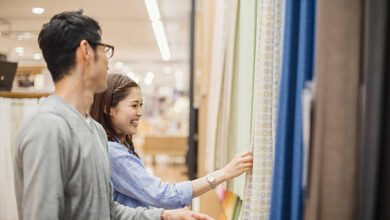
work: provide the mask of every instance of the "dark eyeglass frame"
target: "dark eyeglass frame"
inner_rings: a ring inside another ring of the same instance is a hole
[[[115,46],[104,43],[100,42],[95,42],[97,43],[92,43],[90,44],[100,45],[98,46],[103,46],[104,48],[104,52],[105,52],[108,59],[112,58],[114,54],[114,47]]]
[[[98,42],[94,42],[88,41],[89,44],[97,46],[103,46],[104,48],[104,52],[105,52],[108,59],[112,58],[114,54],[114,48],[116,48],[112,45],[106,44],[107,43]],[[73,50],[79,47],[79,43],[78,45],[76,45],[73,49]]]

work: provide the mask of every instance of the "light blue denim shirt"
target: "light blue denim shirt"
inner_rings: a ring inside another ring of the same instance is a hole
[[[116,142],[108,141],[111,170],[111,179],[114,189],[113,200],[129,207],[148,207],[150,206],[169,209],[181,208],[190,204],[192,200],[193,190],[191,181],[186,181],[173,184],[163,182],[158,178],[147,172],[141,159],[132,154],[125,146]]]

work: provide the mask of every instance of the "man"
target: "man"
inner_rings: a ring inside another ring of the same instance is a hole
[[[106,77],[108,66],[108,60],[113,55],[114,47],[101,42],[101,30],[99,24],[93,19],[78,12],[63,12],[56,15],[44,26],[39,34],[38,41],[49,70],[55,84],[55,94],[43,100],[35,112],[25,119],[20,129],[15,152],[15,182],[18,212],[20,219],[117,219],[210,219],[207,216],[184,210],[142,209],[144,208],[132,209],[112,201],[109,167],[107,152],[107,139],[104,129],[86,113],[93,100],[94,94],[104,91],[106,87]]]

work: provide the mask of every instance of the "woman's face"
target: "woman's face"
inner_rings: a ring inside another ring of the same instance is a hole
[[[116,107],[110,107],[110,115],[115,131],[120,135],[132,135],[136,134],[138,125],[139,125],[139,121],[142,115],[142,107],[143,103],[140,88],[134,87],[130,89],[129,94],[122,100],[118,103]]]

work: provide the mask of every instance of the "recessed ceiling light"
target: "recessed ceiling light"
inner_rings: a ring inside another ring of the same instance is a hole
[[[43,14],[45,10],[44,8],[37,7],[33,7],[35,8],[32,8],[32,12],[35,14]]]
[[[33,59],[36,60],[41,60],[42,56],[42,54],[40,53],[34,53],[33,55]]]
[[[17,35],[17,40],[30,40],[35,39],[35,35],[29,32],[24,32],[24,33]]]
[[[24,54],[24,48],[22,47],[17,47],[16,46],[15,51],[19,56],[23,56]]]
[[[16,47],[15,50],[16,53],[24,53],[24,48],[22,47]]]

